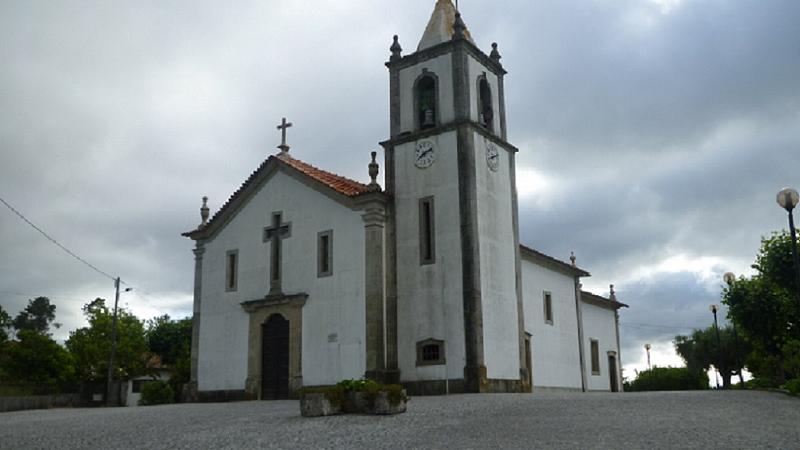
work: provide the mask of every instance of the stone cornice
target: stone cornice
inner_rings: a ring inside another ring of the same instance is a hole
[[[429,129],[411,132],[407,132],[400,135],[379,143],[382,147],[387,148],[422,139],[447,132],[456,130],[462,127],[467,127],[500,146],[515,153],[519,152],[519,149],[500,137],[487,131],[483,126],[472,120],[465,120],[461,121],[455,121]]]
[[[491,72],[500,77],[504,76],[507,72],[500,63],[493,60],[474,44],[465,39],[455,39],[416,52],[405,56],[395,61],[390,61],[385,64],[392,71],[403,69],[440,56],[453,52],[457,46],[463,46],[467,53],[471,55],[490,70]]]
[[[297,293],[295,294],[288,294],[268,295],[264,298],[243,302],[241,304],[242,308],[248,313],[252,313],[262,308],[280,305],[291,305],[300,308],[304,306],[309,295],[305,293]]]

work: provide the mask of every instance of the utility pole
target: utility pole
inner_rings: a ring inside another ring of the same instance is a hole
[[[112,406],[111,401],[111,396],[113,388],[113,368],[117,342],[117,318],[118,304],[120,293],[120,279],[118,276],[115,281],[115,288],[116,290],[112,321],[111,340],[111,348],[109,357],[107,377],[107,381],[106,406]]]

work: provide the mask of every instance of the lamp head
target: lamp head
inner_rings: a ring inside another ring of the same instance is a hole
[[[709,309],[712,313],[716,313],[718,311],[719,307],[719,306],[715,304],[711,304],[709,307]]]
[[[786,187],[779,192],[776,199],[777,203],[784,209],[790,212],[795,208],[800,200],[800,196],[796,190],[790,187]]]
[[[735,276],[732,272],[728,272],[724,274],[723,278],[726,284],[731,285],[735,282]]]
[[[648,343],[647,342],[644,346],[645,349],[649,351],[651,349],[651,345]]]

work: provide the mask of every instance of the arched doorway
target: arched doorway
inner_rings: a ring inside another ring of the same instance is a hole
[[[262,326],[262,365],[261,400],[289,399],[289,321],[279,314],[273,314]]]

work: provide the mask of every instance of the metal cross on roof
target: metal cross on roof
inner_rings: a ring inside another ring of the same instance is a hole
[[[293,126],[293,124],[287,121],[285,117],[284,117],[281,124],[277,126],[277,130],[281,130],[282,134],[282,139],[281,144],[277,148],[281,149],[282,152],[288,152],[291,147],[286,144],[287,129]]]

